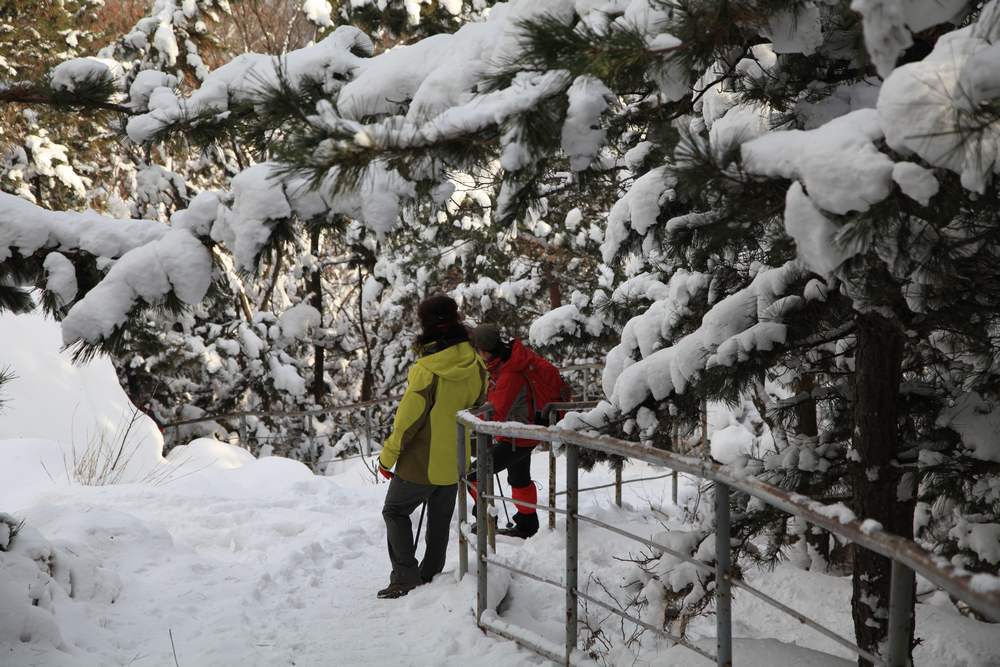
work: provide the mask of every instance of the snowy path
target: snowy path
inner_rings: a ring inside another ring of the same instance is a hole
[[[108,633],[107,642],[70,636],[66,638],[96,650],[89,664],[172,665],[171,633],[180,665],[328,665],[527,664],[539,661],[507,642],[486,638],[474,628],[468,586],[458,587],[448,571],[431,584],[395,601],[377,600],[374,593],[387,582],[388,567],[380,509],[385,486],[342,488],[324,478],[296,482],[284,496],[264,499],[213,498],[144,487],[77,489],[61,498],[55,493],[47,497],[45,509],[28,513],[28,519],[45,532],[88,547],[96,560],[113,563],[123,590],[114,605],[101,605],[97,625]],[[66,656],[64,664],[85,665],[84,656]]]
[[[172,635],[179,667],[241,667],[357,665],[541,665],[547,662],[509,642],[481,634],[473,622],[474,581],[468,576],[460,585],[454,581],[455,548],[443,575],[400,600],[377,600],[374,593],[386,583],[389,567],[380,512],[386,485],[375,486],[355,466],[334,477],[312,477],[301,465],[282,459],[264,459],[234,470],[214,470],[157,487],[143,485],[51,488],[35,498],[36,507],[22,513],[27,523],[76,560],[70,564],[74,600],[56,600],[55,608],[62,634],[72,649],[59,651],[36,641],[0,647],[0,665],[64,667],[174,665]],[[848,667],[843,650],[750,597],[736,595],[734,611],[736,646],[743,667]],[[918,665],[988,666],[1000,659],[994,627],[965,619],[946,607],[923,604],[918,608]],[[758,586],[849,637],[850,580],[785,567],[756,576]],[[580,509],[629,530],[659,532],[667,515],[648,512],[650,504],[669,514],[669,485],[663,480],[626,487],[625,498],[638,512],[611,507],[611,490],[586,494]],[[504,619],[561,643],[563,594],[533,582],[514,580]],[[581,533],[582,582],[599,575],[613,589],[636,576],[633,568],[620,559],[631,551],[616,537],[586,526]],[[523,546],[500,544],[500,557],[557,580],[563,566],[563,534],[544,531]],[[709,664],[687,650],[644,638],[641,658],[625,652],[609,656],[610,664],[698,667]],[[691,625],[692,638],[713,649],[711,617]],[[610,471],[600,466],[581,477],[582,487],[606,481]],[[541,455],[534,460],[534,477],[544,479],[547,460]],[[625,477],[645,476],[652,471],[637,467]]]

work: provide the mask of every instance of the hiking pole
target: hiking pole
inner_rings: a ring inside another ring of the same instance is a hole
[[[421,512],[420,517],[418,522],[418,526],[416,534],[414,541],[414,549],[416,549],[419,542],[419,539],[425,512],[427,504],[424,502],[421,507]]]
[[[506,501],[501,501],[502,503],[507,520],[507,528],[511,528],[514,524],[511,520],[508,509],[507,508]],[[495,473],[497,488],[499,495],[503,496],[502,486],[500,482],[499,473]]]

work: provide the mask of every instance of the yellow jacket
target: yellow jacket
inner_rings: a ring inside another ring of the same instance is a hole
[[[385,442],[379,458],[382,465],[387,468],[396,467],[395,473],[402,479],[410,482],[445,486],[457,483],[458,471],[455,415],[458,411],[475,407],[484,401],[487,385],[487,373],[482,361],[468,342],[462,342],[419,358],[409,371],[407,386],[394,417],[393,431]],[[466,466],[470,459],[469,440],[466,441]]]

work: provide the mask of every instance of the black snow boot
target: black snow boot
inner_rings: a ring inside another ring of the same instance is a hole
[[[385,588],[377,592],[377,597],[381,599],[395,599],[406,595],[417,586],[415,584],[391,583]]]
[[[498,530],[496,535],[526,539],[536,534],[539,529],[539,522],[536,513],[524,514],[518,512],[513,515],[514,526]]]

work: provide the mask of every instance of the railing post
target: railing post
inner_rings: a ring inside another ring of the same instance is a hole
[[[483,495],[489,487],[488,482],[492,477],[490,454],[490,435],[483,433],[477,433],[477,454],[476,458],[477,472],[477,482],[479,493],[477,500],[477,511],[476,515],[477,525],[477,624],[481,624],[482,613],[487,609],[487,565],[486,561],[488,545],[487,539],[488,527],[493,522],[489,522],[489,504],[484,502]]]
[[[458,515],[459,569],[459,579],[463,578],[468,572],[468,549],[467,538],[462,529],[467,522],[466,479],[468,472],[466,454],[466,430],[464,424],[458,422],[456,430],[458,482],[456,491],[457,495]]]
[[[365,405],[365,434],[366,442],[363,449],[366,456],[371,453],[372,435],[371,405]]]
[[[555,508],[556,502],[556,488],[557,484],[556,467],[556,458],[553,443],[549,443],[549,470],[548,493],[548,504],[550,508]],[[549,510],[548,515],[548,525],[550,530],[554,530],[556,523],[556,514],[554,510]],[[549,416],[549,424],[554,426],[557,421],[557,416],[554,411],[550,411]]]
[[[566,651],[566,665],[570,666],[572,653],[576,648],[577,641],[578,597],[576,592],[578,583],[578,450],[575,445],[566,443],[566,541],[566,627],[565,631]]]
[[[371,454],[372,448],[372,430],[371,409],[371,405],[365,405],[365,443],[362,448],[362,452],[365,457],[367,457]],[[377,466],[373,466],[373,474],[377,484],[379,476]]]
[[[239,434],[240,442],[240,446],[248,451],[251,451],[250,447],[246,414],[242,414],[240,418]]]
[[[678,496],[679,476],[677,471],[675,468],[672,472],[672,487],[671,494],[672,504],[676,507],[678,503]],[[679,448],[679,440],[678,435],[679,431],[679,427],[675,419],[673,426],[671,441],[671,451],[677,452]]]
[[[731,546],[729,501],[730,491],[726,484],[715,483],[715,507],[716,529],[715,537],[716,557],[716,606],[717,628],[717,663],[719,667],[731,667],[732,663],[731,593],[731,585],[728,578],[731,567]]]
[[[913,595],[915,582],[915,576],[913,570],[898,561],[893,560],[891,572],[888,638],[888,667],[910,667],[909,652],[910,631],[912,624]]]
[[[622,483],[623,461],[620,459],[616,460],[614,465],[615,475],[615,503],[619,508],[622,507]]]

